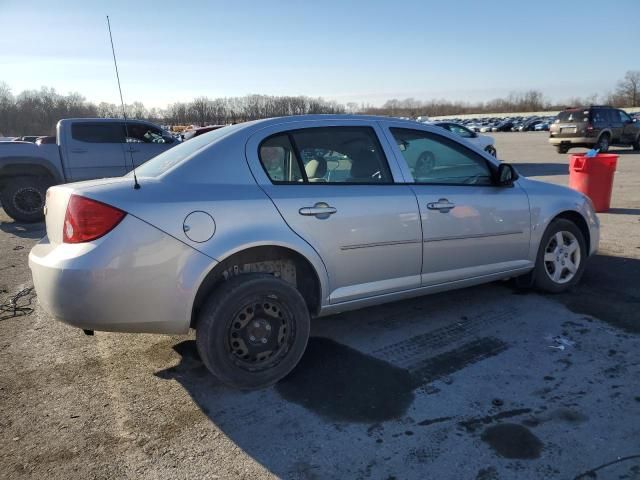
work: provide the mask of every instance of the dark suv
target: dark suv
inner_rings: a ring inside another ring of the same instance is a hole
[[[606,152],[611,145],[626,146],[632,145],[635,150],[640,150],[640,123],[623,111],[609,106],[593,106],[581,108],[572,108],[560,112],[550,128],[549,142],[556,147],[558,153],[565,153],[573,147],[599,148],[600,152]]]

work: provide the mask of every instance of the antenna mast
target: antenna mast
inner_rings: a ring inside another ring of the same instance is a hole
[[[128,128],[126,112],[125,104],[123,98],[117,63],[116,57],[110,24],[109,16],[106,15],[110,40],[114,63],[118,86],[121,102],[124,121],[126,138],[129,138],[128,132]],[[133,151],[129,150],[130,158],[132,166],[132,170],[134,179],[134,189],[140,189],[140,185],[138,183],[135,171],[135,164],[133,158],[132,152]],[[126,160],[126,151],[125,153],[125,162]]]

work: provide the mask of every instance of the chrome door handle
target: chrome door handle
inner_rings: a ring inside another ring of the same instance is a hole
[[[331,215],[337,212],[337,209],[328,205],[327,203],[323,202],[318,202],[312,207],[303,207],[299,209],[299,214],[306,216],[315,216],[321,219],[327,218]]]
[[[450,202],[445,198],[441,198],[436,202],[432,202],[427,204],[427,208],[431,210],[438,210],[442,213],[447,213],[456,206],[455,204]]]

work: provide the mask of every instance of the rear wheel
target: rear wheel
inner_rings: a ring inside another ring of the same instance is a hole
[[[238,276],[222,284],[210,297],[202,311],[196,327],[196,342],[199,353],[206,367],[224,383],[232,387],[246,390],[264,388],[277,382],[285,376],[296,366],[305,350],[310,331],[310,316],[304,299],[297,289],[284,281],[267,274],[251,274]]]
[[[550,224],[541,241],[536,261],[534,276],[534,284],[538,289],[552,293],[560,293],[570,289],[579,281],[583,273],[588,253],[586,249],[586,242],[580,229],[571,221],[564,219],[557,219]]]
[[[595,148],[599,149],[600,154],[601,153],[605,153],[609,150],[610,142],[610,138],[608,134],[603,134],[599,139],[595,147]]]
[[[558,145],[556,148],[557,152],[560,154],[565,154],[568,152],[569,148],[566,146],[562,145]]]
[[[2,192],[1,198],[2,206],[7,214],[16,221],[28,223],[38,222],[44,220],[44,215],[43,210],[45,202],[47,188],[52,185],[48,179],[37,177],[17,177],[9,180]]]

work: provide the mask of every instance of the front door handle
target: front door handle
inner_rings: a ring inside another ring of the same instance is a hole
[[[441,198],[436,202],[432,202],[427,204],[427,208],[431,210],[438,210],[442,213],[447,213],[456,206],[455,204],[450,202],[445,198]]]
[[[327,203],[323,202],[318,202],[312,207],[303,207],[299,209],[299,214],[306,216],[315,216],[320,219],[324,219],[337,212],[337,209],[328,205]]]

